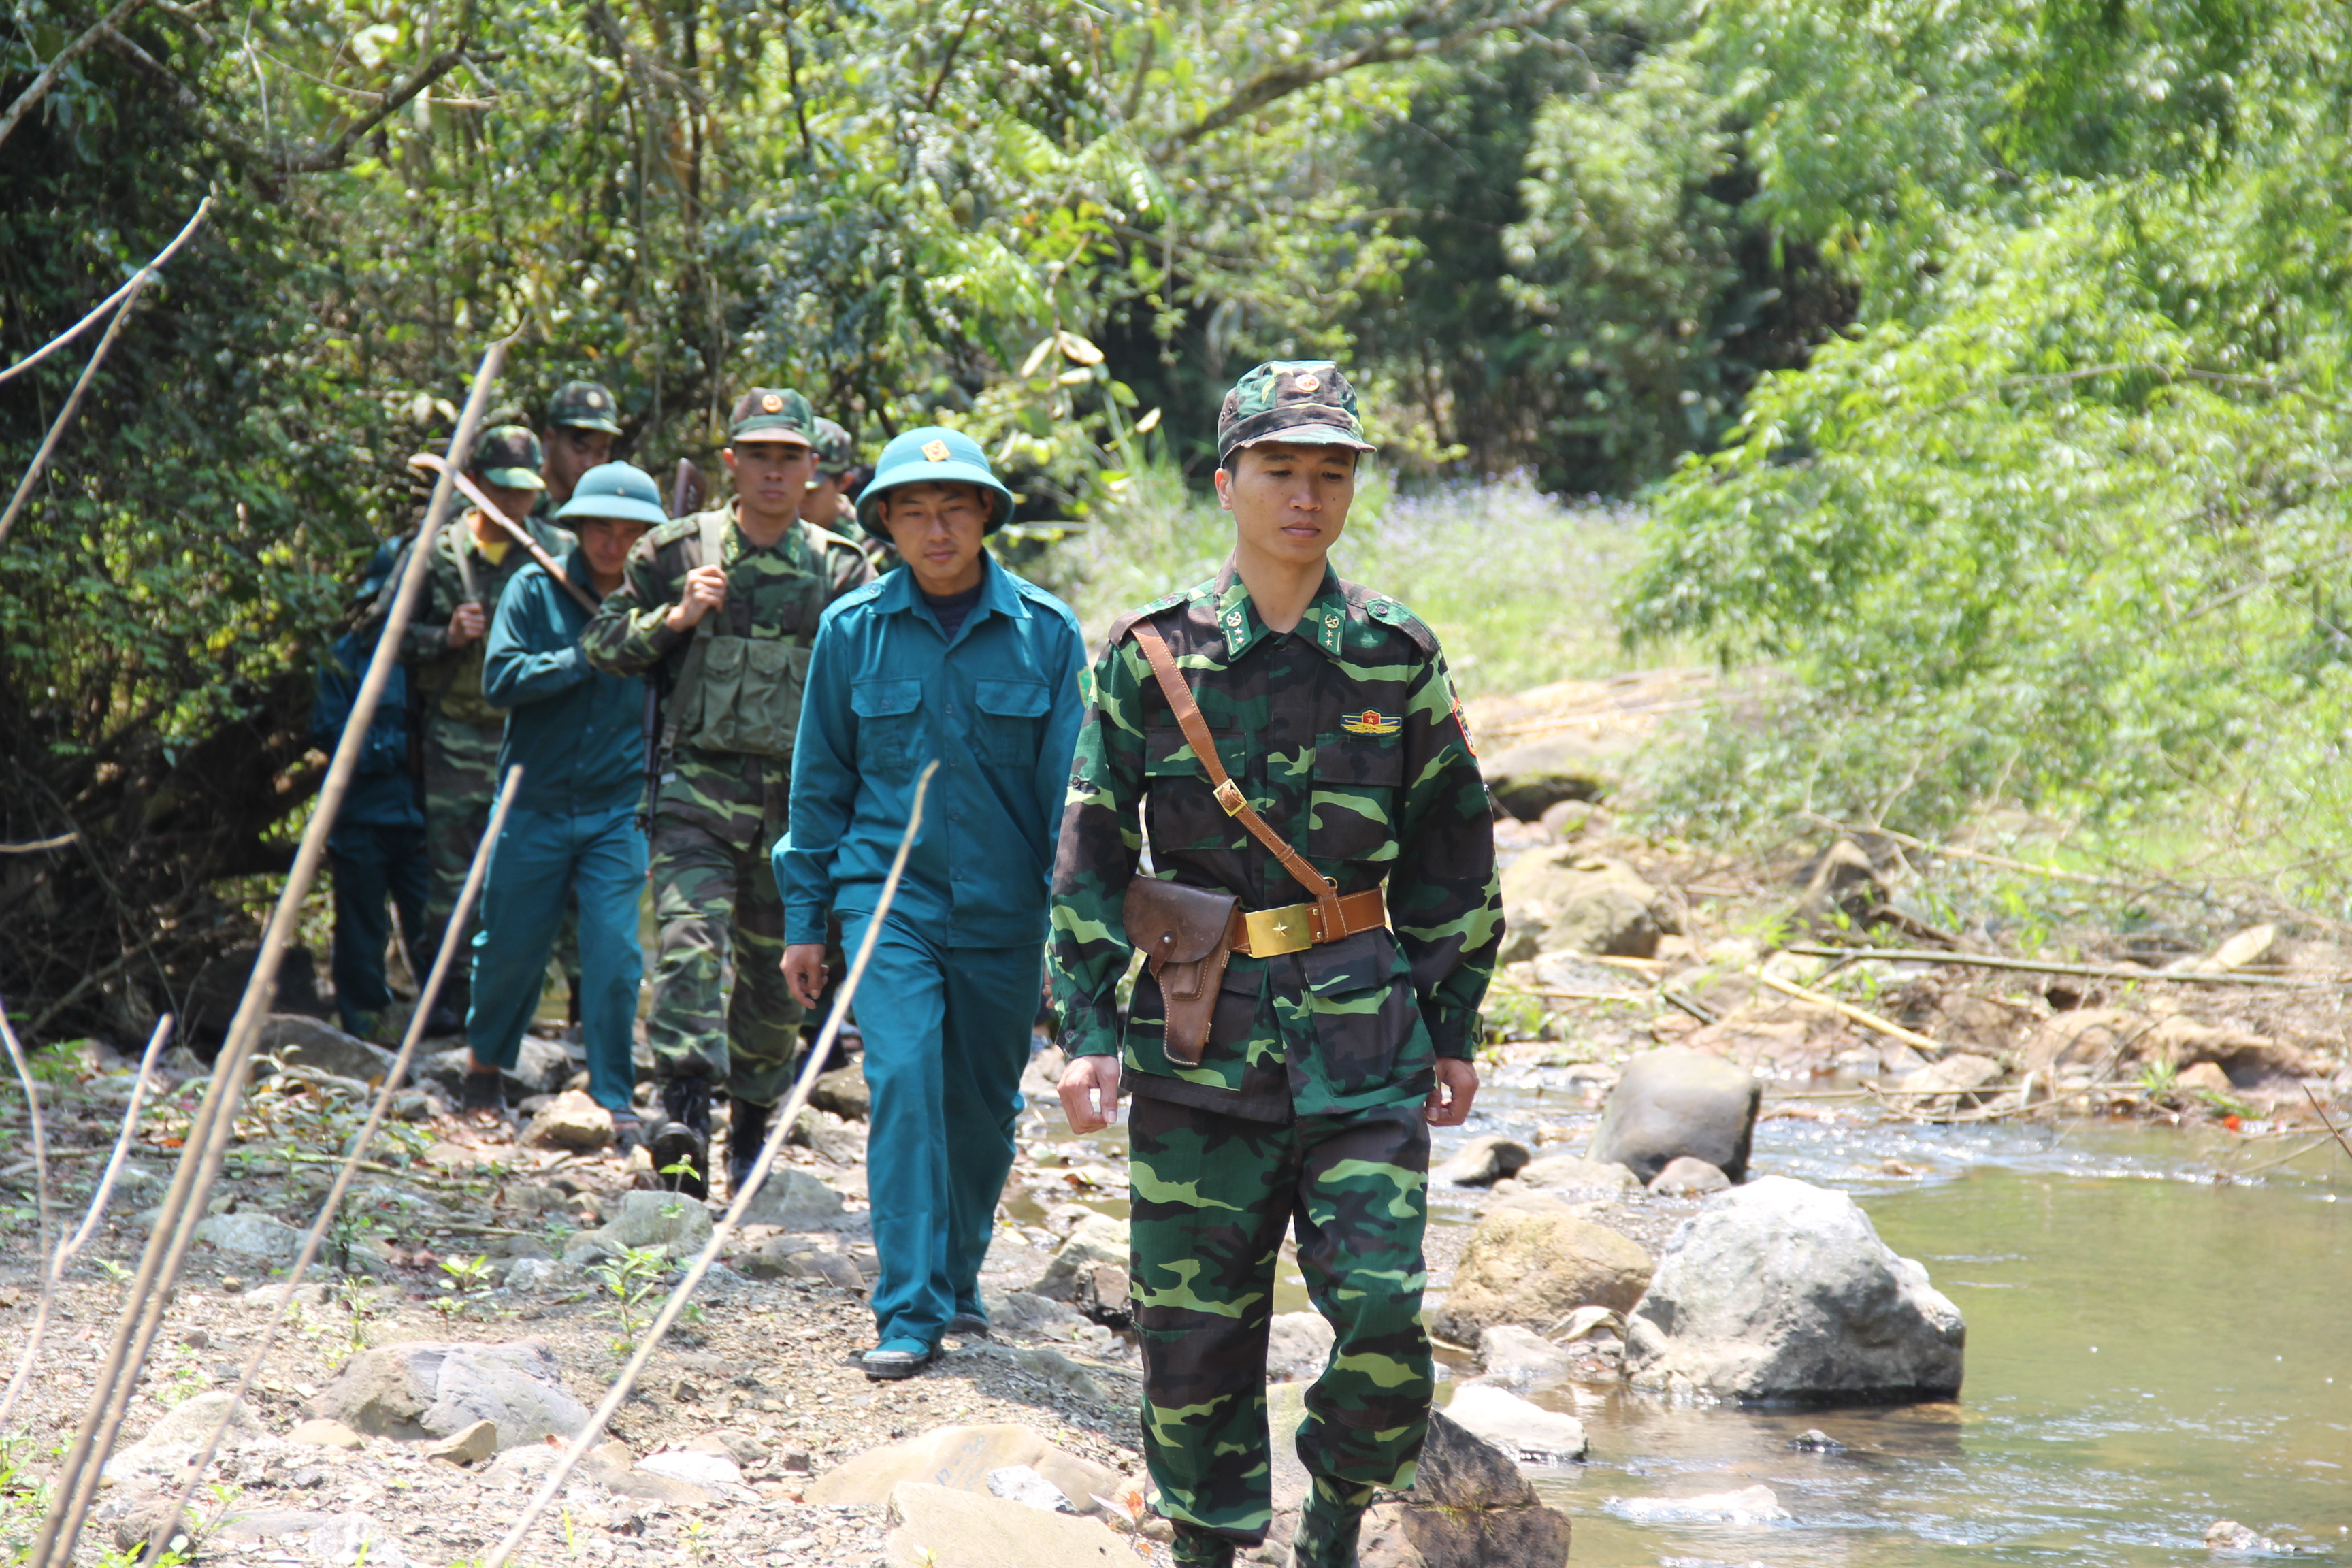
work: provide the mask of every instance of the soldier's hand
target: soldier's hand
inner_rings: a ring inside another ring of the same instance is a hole
[[[1475,1063],[1459,1058],[1439,1058],[1435,1063],[1436,1086],[1424,1101],[1424,1118],[1430,1125],[1440,1127],[1459,1126],[1465,1121],[1479,1085]]]
[[[824,960],[825,945],[822,942],[788,944],[780,966],[793,994],[804,1007],[814,1008],[824,987],[828,969]]]
[[[696,626],[708,613],[723,607],[726,600],[727,583],[725,572],[718,566],[700,566],[688,573],[680,602],[670,607],[666,616],[666,625],[673,631],[685,631]]]
[[[447,642],[452,648],[461,647],[483,637],[486,629],[486,616],[479,603],[468,602],[459,605],[452,615],[446,628]]]
[[[1116,1054],[1076,1058],[1068,1064],[1059,1082],[1058,1090],[1072,1132],[1083,1135],[1102,1130],[1117,1120],[1121,1063]]]

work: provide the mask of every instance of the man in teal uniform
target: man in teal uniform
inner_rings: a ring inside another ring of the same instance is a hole
[[[874,1378],[908,1377],[932,1359],[943,1333],[986,1331],[977,1280],[1009,1168],[1038,990],[1054,842],[1081,710],[1084,640],[1067,606],[996,564],[982,541],[1011,514],[1012,498],[969,436],[933,426],[902,433],[886,447],[860,509],[871,531],[893,541],[907,564],[828,610],[813,656],[795,751],[791,834],[774,855],[786,910],[785,972],[799,1000],[814,1007],[824,984],[827,916],[840,913],[844,950],[859,948],[908,822],[918,775],[937,760],[919,835],[856,1000],[871,1100],[867,1169],[879,1276],[873,1296],[878,1342],[861,1362]]]
[[[1328,361],[1261,364],[1229,392],[1220,416],[1217,493],[1236,521],[1234,555],[1214,577],[1115,622],[1095,671],[1093,710],[1078,742],[1055,876],[1053,966],[1070,1061],[1060,1091],[1075,1131],[1105,1126],[1124,1084],[1135,1096],[1130,1126],[1134,1297],[1144,1363],[1142,1443],[1179,1564],[1223,1567],[1271,1523],[1265,1375],[1276,1257],[1293,1220],[1310,1299],[1335,1331],[1332,1358],[1307,1394],[1297,1449],[1312,1479],[1292,1546],[1298,1568],[1351,1564],[1362,1513],[1375,1489],[1411,1484],[1433,1389],[1422,1305],[1429,1126],[1460,1124],[1475,1095],[1476,1016],[1503,931],[1488,800],[1433,633],[1395,600],[1335,577],[1327,559],[1345,523],[1366,442],[1353,392]],[[1118,991],[1139,945],[1148,956],[1122,1028]],[[1152,861],[1147,881],[1138,864],[1147,825]]]

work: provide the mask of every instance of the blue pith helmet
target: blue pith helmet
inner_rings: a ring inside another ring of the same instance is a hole
[[[992,532],[1009,521],[1015,502],[1008,488],[995,476],[982,448],[967,434],[935,425],[908,430],[889,441],[877,460],[874,477],[858,497],[858,522],[877,539],[887,540],[889,536],[882,521],[882,500],[892,488],[920,483],[961,483],[974,485],[993,500],[983,532]]]
[[[630,463],[617,461],[593,468],[580,479],[570,500],[555,514],[558,521],[567,521],[596,518],[616,519],[658,525],[667,520],[656,484],[651,478]]]

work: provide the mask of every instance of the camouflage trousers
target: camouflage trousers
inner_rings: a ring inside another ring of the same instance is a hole
[[[424,809],[429,872],[424,950],[414,953],[421,982],[448,934],[447,924],[495,804],[498,784],[496,767],[503,725],[476,726],[436,715],[427,721],[425,740]],[[469,1005],[469,955],[480,917],[478,903],[465,929],[439,998],[462,1016]]]
[[[792,997],[780,969],[784,949],[782,904],[770,860],[771,842],[742,845],[698,824],[657,812],[652,828],[651,860],[659,945],[647,1037],[661,1078],[704,1076],[735,1100],[759,1105],[775,1104],[788,1089],[803,1009]]]
[[[1297,1452],[1312,1478],[1349,1489],[1410,1485],[1425,1433],[1433,1387],[1429,1342],[1422,1321],[1429,1136],[1418,1100],[1346,1116],[1266,1123],[1138,1095],[1130,1115],[1134,1297],[1144,1365],[1143,1448],[1163,1514],[1244,1545],[1262,1542],[1272,1517],[1265,1368],[1278,1251],[1286,1228],[1296,1223],[1298,1261],[1313,1304],[1336,1331],[1332,1359],[1307,1394]]]

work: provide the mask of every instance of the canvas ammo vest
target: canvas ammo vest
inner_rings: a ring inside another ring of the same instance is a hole
[[[808,602],[794,633],[806,632],[809,638],[753,638],[719,628],[727,611],[706,615],[699,623],[666,707],[661,740],[664,772],[680,743],[698,750],[783,759],[790,756],[803,699],[815,625],[826,604],[825,583],[821,574],[814,576]],[[697,564],[720,564],[730,518],[725,510],[713,510],[700,518]]]

